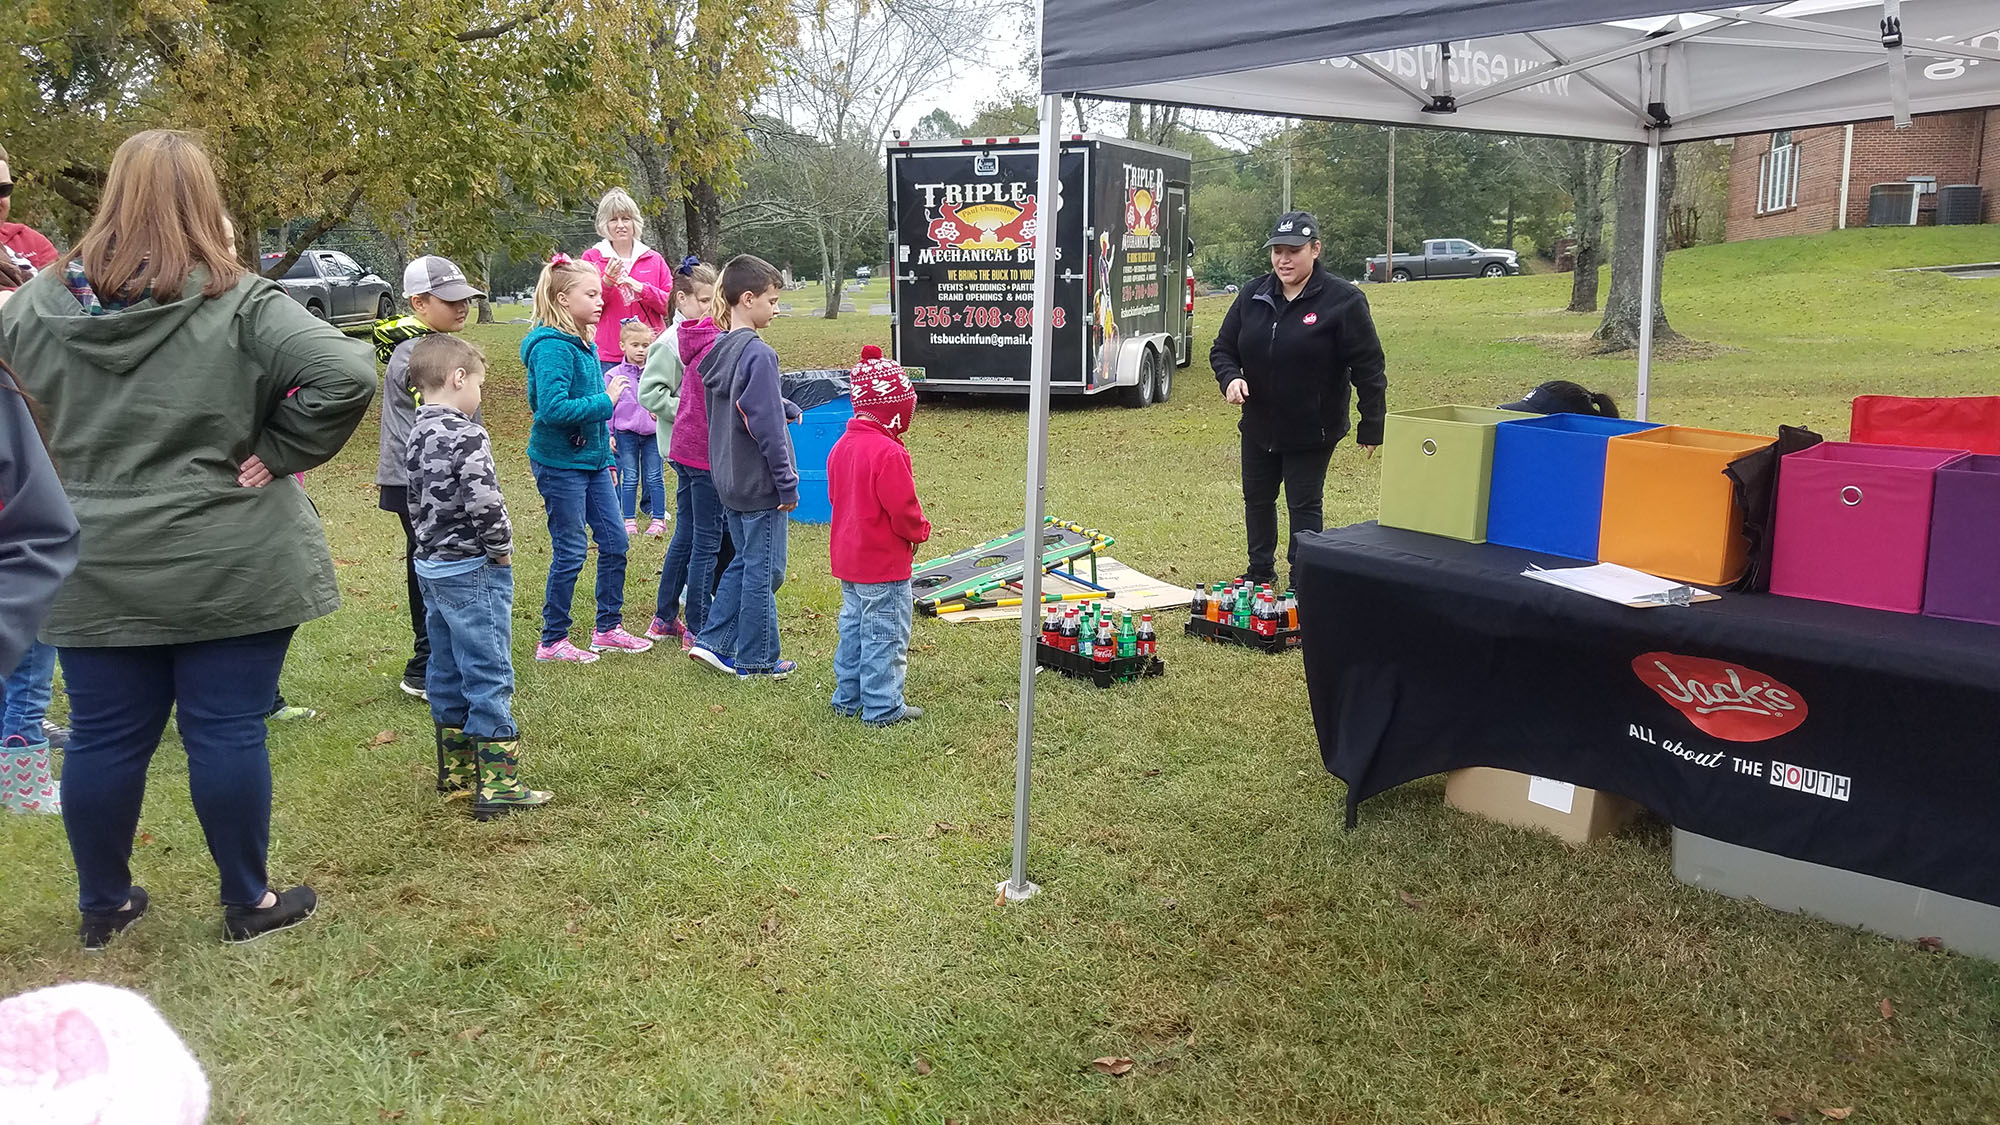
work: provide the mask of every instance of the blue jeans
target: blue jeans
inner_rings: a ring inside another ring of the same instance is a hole
[[[432,642],[425,683],[435,723],[459,729],[473,739],[495,741],[519,737],[509,706],[515,685],[511,660],[511,618],[514,590],[512,568],[489,562],[475,571],[443,578],[419,577],[428,610],[427,629]]]
[[[586,525],[598,548],[595,631],[607,631],[621,626],[628,538],[624,530],[609,470],[587,470],[558,468],[531,461],[531,469],[544,502],[552,545],[552,559],[546,583],[541,644],[552,644],[567,637],[572,624],[571,610],[575,586],[587,556]]]
[[[255,906],[264,896],[272,789],[265,720],[294,629],[286,629],[198,643],[134,647],[62,648],[59,654],[71,703],[72,734],[61,779],[64,822],[80,883],[79,907],[87,913],[122,909],[131,888],[130,856],[145,790],[148,767],[172,711],[188,757],[189,784],[194,808],[220,877],[220,899],[224,905]]]
[[[787,557],[787,514],[774,508],[744,513],[725,507],[727,526],[737,552],[725,571],[696,644],[730,660],[740,672],[769,672],[778,661],[780,650],[775,593],[784,580]]]
[[[42,726],[52,695],[52,683],[57,657],[56,650],[51,646],[35,641],[26,652],[17,668],[0,683],[0,741],[17,734],[32,746],[47,740]]]
[[[645,486],[646,510],[652,519],[662,519],[665,512],[665,495],[662,459],[656,434],[641,434],[629,431],[615,431],[619,499],[624,520],[633,520],[638,509],[639,489],[642,478]]]
[[[876,723],[897,719],[904,712],[904,691],[913,609],[911,580],[904,580],[880,583],[842,582],[842,605],[838,620],[839,639],[834,657],[834,690],[830,704],[838,713]]]
[[[715,490],[710,471],[671,462],[677,478],[675,528],[666,553],[656,604],[655,617],[670,623],[681,610],[680,593],[684,586],[687,591],[684,622],[687,629],[698,636],[707,623],[725,520],[724,509]]]

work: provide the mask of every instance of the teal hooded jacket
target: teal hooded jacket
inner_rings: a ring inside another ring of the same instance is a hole
[[[527,375],[527,398],[533,417],[527,453],[533,462],[549,467],[593,471],[608,469],[613,463],[608,424],[616,405],[606,392],[601,367],[590,346],[575,335],[544,325],[533,328],[523,340],[520,353]]]

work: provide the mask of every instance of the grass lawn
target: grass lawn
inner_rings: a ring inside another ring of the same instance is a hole
[[[209,1068],[220,1122],[1133,1122],[1768,1122],[1850,1108],[1855,1122],[1990,1123],[2000,1119],[2000,966],[1888,941],[1693,890],[1671,878],[1668,830],[1654,821],[1586,851],[1447,811],[1437,778],[1376,798],[1353,833],[1340,831],[1343,787],[1321,770],[1298,661],[1162,640],[1170,676],[1109,692],[1045,680],[1038,703],[1032,902],[995,907],[1010,851],[1017,648],[1012,626],[917,623],[909,687],[924,720],[880,733],[833,717],[826,706],[838,587],[825,573],[825,529],[795,526],[781,612],[786,651],[802,669],[786,684],[733,685],[665,653],[559,668],[529,661],[549,551],[526,461],[518,324],[474,330],[493,363],[488,410],[520,539],[515,644],[527,776],[557,803],[486,826],[432,793],[428,712],[394,688],[408,646],[396,521],[375,509],[373,421],[308,486],[325,517],[346,605],[300,631],[283,688],[324,717],[274,730],[273,879],[315,883],[323,906],[307,928],[241,949],[218,946],[214,875],[191,813],[178,746],[160,753],[134,865],[155,910],[99,960],[76,950],[73,876],[59,823],[0,818],[0,995],[85,976],[144,990]],[[1701,248],[1671,256],[1664,289],[1675,326],[1700,342],[1655,367],[1655,418],[1762,432],[1796,421],[1842,437],[1852,394],[1994,392],[2000,359],[2000,282],[1885,272],[1893,266],[2000,259],[2000,228],[1943,228]],[[1234,422],[1199,360],[1157,409],[1062,402],[1051,420],[1050,511],[1114,532],[1120,559],[1189,584],[1242,569]],[[1563,314],[1567,277],[1370,288],[1391,364],[1391,407],[1506,401],[1546,378],[1569,377],[1631,399],[1632,359],[1578,356],[1592,319]],[[910,442],[940,553],[1004,532],[1020,520],[1026,412],[1017,405],[946,403],[920,408]],[[788,368],[848,365],[889,323],[864,316],[780,319],[768,333]],[[1327,481],[1329,524],[1373,516],[1377,466],[1342,448]],[[628,622],[643,625],[663,545],[633,548]],[[1092,1070],[1099,1055],[1137,1060],[1124,1078]],[[1202,302],[1198,334],[1212,333],[1226,304]]]

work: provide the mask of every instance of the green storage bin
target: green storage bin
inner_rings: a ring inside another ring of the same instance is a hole
[[[1380,493],[1379,524],[1477,543],[1485,542],[1495,429],[1504,420],[1538,417],[1527,413],[1461,405],[1447,405],[1387,414],[1385,425]]]

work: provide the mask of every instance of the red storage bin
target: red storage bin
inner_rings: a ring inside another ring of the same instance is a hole
[[[1858,443],[1966,451],[1981,454],[2000,454],[2000,396],[1937,397],[1927,398],[1865,394],[1852,400],[1850,441]]]
[[[1938,468],[1967,455],[1962,451],[1828,442],[1784,456],[1780,465],[1771,591],[1776,594],[1909,613],[1922,611],[1935,479]]]

